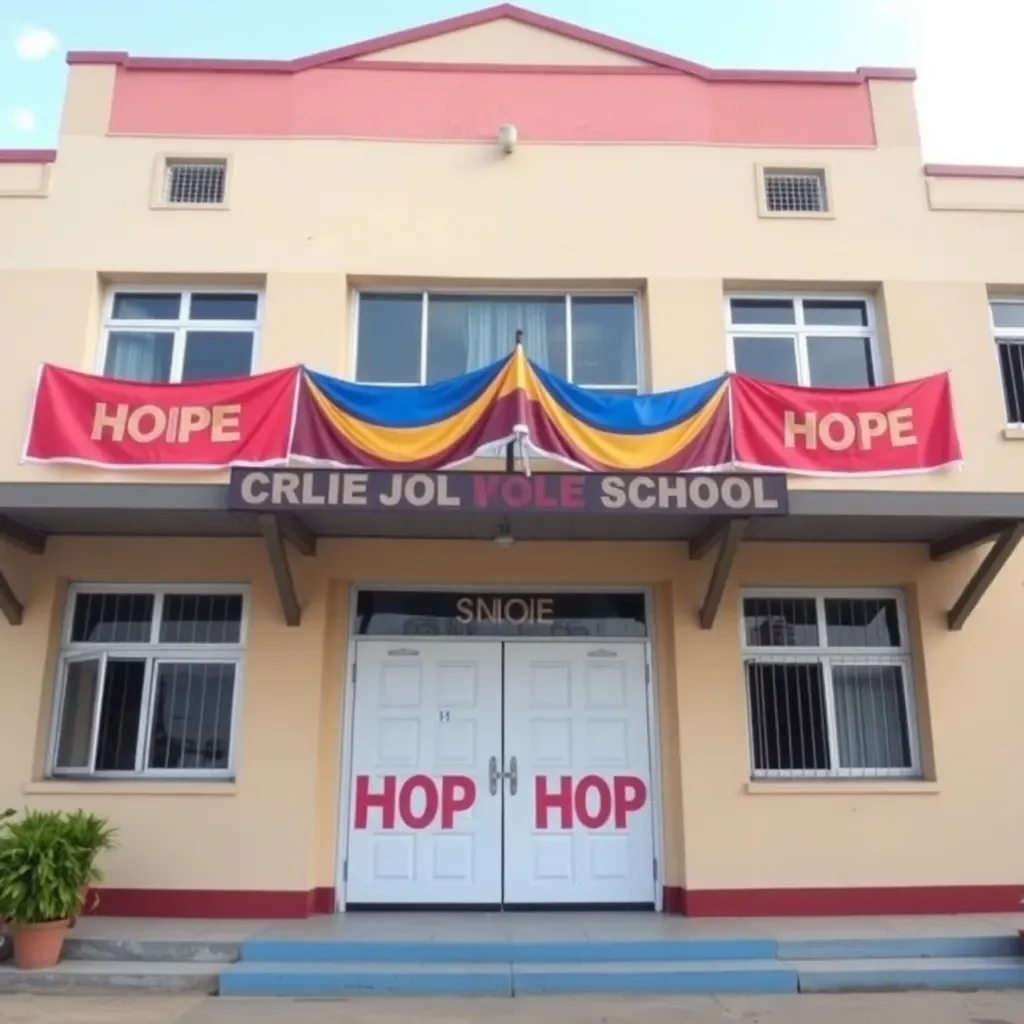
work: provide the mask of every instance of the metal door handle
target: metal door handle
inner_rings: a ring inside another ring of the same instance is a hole
[[[498,762],[496,756],[492,756],[489,761],[489,787],[491,795],[497,795],[498,783],[500,776],[498,769]]]
[[[509,792],[511,796],[516,796],[518,785],[518,773],[517,758],[513,755],[510,760],[509,771],[506,776],[509,780]]]

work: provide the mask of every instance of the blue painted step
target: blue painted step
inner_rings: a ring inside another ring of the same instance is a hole
[[[873,991],[952,990],[986,990],[1024,987],[1024,957],[969,958],[865,959],[824,961],[787,961],[787,965],[798,972],[800,993]]]
[[[909,958],[1015,957],[1021,956],[1021,939],[1017,934],[1009,935],[919,938],[905,937],[813,939],[805,940],[779,940],[777,955],[782,960],[843,960]]]
[[[798,992],[796,970],[776,960],[682,962],[563,964],[507,963],[380,963],[350,962],[270,963],[255,961],[241,962],[227,969],[220,977],[221,996],[250,996],[475,995],[511,996],[516,994],[631,993],[750,994]]]
[[[506,940],[483,942],[415,941],[301,940],[265,938],[244,941],[240,946],[239,957],[241,961],[283,963],[306,962],[334,963],[383,962],[508,964],[512,962],[560,963],[751,960],[771,960],[777,958],[778,942],[768,939],[699,939],[562,941],[548,942]]]

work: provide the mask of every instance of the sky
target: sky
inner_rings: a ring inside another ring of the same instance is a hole
[[[925,160],[929,162],[1024,165],[1024,72],[1020,70],[1024,33],[1024,0],[523,0],[521,6],[713,67],[848,70],[860,66],[912,66],[919,72],[916,94]],[[488,6],[486,0],[229,0],[0,0],[0,148],[55,148],[66,75],[66,50],[124,50],[136,55],[256,58],[293,58]]]

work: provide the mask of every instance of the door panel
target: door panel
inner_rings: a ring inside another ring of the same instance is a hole
[[[448,642],[358,641],[355,691],[348,857],[347,896],[348,904],[498,904],[501,899],[501,786],[491,795],[488,768],[492,756],[500,765],[502,668],[500,643]]]
[[[654,903],[653,834],[644,647],[637,644],[533,642],[505,645],[504,658],[505,768],[516,775],[515,794],[510,780],[506,780],[504,808],[505,836],[505,904],[562,903]]]

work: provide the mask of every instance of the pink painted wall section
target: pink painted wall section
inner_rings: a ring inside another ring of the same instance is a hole
[[[525,73],[507,69],[376,65],[370,67],[352,65],[286,74],[264,72],[118,68],[109,128],[112,133],[225,137],[249,136],[461,140],[491,140],[499,124],[513,120],[523,141],[679,142],[789,146],[872,146],[875,140],[867,82],[712,82],[675,72],[628,74],[549,69]]]

